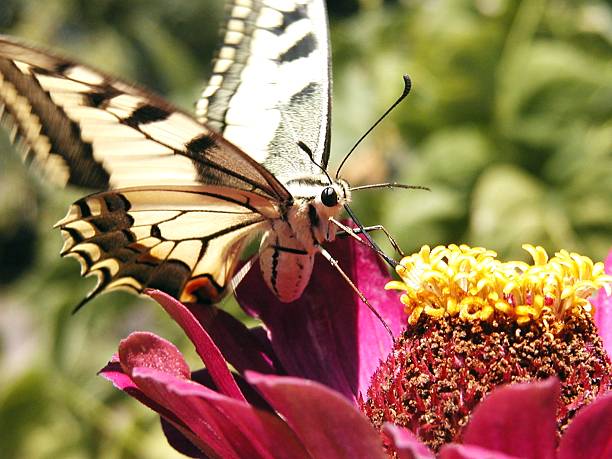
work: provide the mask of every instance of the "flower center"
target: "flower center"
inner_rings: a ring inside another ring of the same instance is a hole
[[[498,385],[540,379],[555,375],[562,381],[562,395],[557,414],[559,430],[563,430],[577,410],[605,391],[612,389],[612,367],[592,319],[593,307],[587,299],[595,290],[610,283],[612,278],[604,274],[602,263],[595,264],[588,258],[562,251],[549,260],[543,248],[526,245],[535,262],[531,265],[518,261],[502,263],[491,250],[452,245],[448,247],[424,248],[417,254],[404,258],[397,270],[403,281],[389,282],[386,287],[403,290],[400,300],[405,305],[409,323],[403,334],[397,338],[391,353],[375,372],[361,409],[379,429],[387,421],[409,428],[434,450],[451,441],[460,441],[463,426],[468,422],[470,413],[486,394]]]

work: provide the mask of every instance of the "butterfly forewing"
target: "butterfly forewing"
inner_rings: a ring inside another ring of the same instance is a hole
[[[324,1],[259,0],[246,2],[236,0],[227,3],[228,19],[222,33],[222,43],[217,52],[212,76],[197,105],[197,116],[283,180],[320,173],[318,166],[326,167],[329,154],[330,72],[327,22]],[[311,159],[307,152],[297,146],[301,141],[311,153]]]
[[[70,184],[96,189],[120,188],[133,186],[218,184],[259,193],[274,199],[286,199],[288,194],[281,184],[265,169],[228,142],[194,119],[157,96],[84,65],[40,51],[5,37],[0,37],[0,103],[4,110],[6,121],[26,147],[27,160],[42,168],[50,178],[63,185]]]

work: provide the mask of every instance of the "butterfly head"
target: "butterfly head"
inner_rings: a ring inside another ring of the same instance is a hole
[[[323,205],[330,208],[337,206],[340,200],[338,193],[334,187],[330,185],[330,186],[324,188],[320,196],[320,200]]]
[[[351,196],[350,187],[346,181],[339,179],[327,185],[323,185],[318,191],[313,200],[313,204],[320,214],[330,214],[326,216],[336,216],[340,211],[344,205],[350,202]]]
[[[330,218],[337,218],[346,204],[350,203],[351,193],[348,183],[342,179],[330,180],[326,178],[308,183],[301,182],[298,186],[289,188],[294,199],[294,203],[288,217],[290,224],[296,231],[296,236],[301,239],[305,247],[313,247],[335,238],[336,226],[330,222]]]

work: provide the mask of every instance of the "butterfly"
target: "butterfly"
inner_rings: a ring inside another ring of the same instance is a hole
[[[148,288],[159,289],[183,301],[216,302],[225,294],[246,244],[260,235],[259,263],[265,282],[283,303],[298,299],[310,279],[315,254],[321,252],[333,261],[322,245],[336,237],[338,216],[351,200],[351,188],[345,180],[331,177],[326,171],[330,153],[330,48],[325,3],[321,0],[263,0],[247,2],[236,0],[228,2],[226,20],[208,84],[197,103],[195,117],[150,92],[83,64],[31,46],[9,37],[0,37],[0,103],[2,121],[21,150],[25,161],[59,184],[88,188],[97,191],[76,201],[57,224],[65,240],[61,254],[79,259],[82,276],[97,275],[98,283],[80,305],[102,292],[121,288],[141,293]]]

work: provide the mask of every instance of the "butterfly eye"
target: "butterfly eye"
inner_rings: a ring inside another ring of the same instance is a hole
[[[333,187],[329,186],[322,191],[321,196],[321,201],[325,206],[329,207],[333,207],[338,204],[338,196],[336,191]]]

